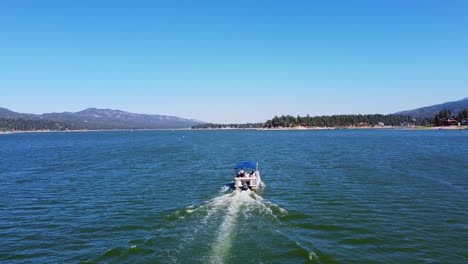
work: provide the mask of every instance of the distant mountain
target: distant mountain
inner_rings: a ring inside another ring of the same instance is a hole
[[[137,114],[118,110],[104,109],[90,108],[77,112],[47,113],[41,115],[18,113],[4,108],[0,108],[0,118],[39,120],[49,120],[67,123],[72,125],[73,128],[96,129],[159,129],[182,128],[186,128],[205,123],[197,120],[180,118],[180,117],[160,115]]]
[[[460,112],[466,108],[468,108],[468,97],[461,100],[449,102],[444,103],[410,110],[398,112],[395,114],[406,115],[407,115],[417,119],[420,118],[432,118],[440,111],[445,109],[449,109],[452,113],[452,114],[456,115]]]
[[[39,119],[39,115],[29,114],[18,113],[5,108],[1,108],[0,106],[0,118],[9,118],[16,119],[20,118],[25,119]]]

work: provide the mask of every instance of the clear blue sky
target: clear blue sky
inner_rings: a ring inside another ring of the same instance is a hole
[[[215,122],[233,122],[264,121],[276,115],[314,115],[348,113],[389,113],[468,97],[468,1],[393,0],[383,1],[239,1],[93,1],[1,0],[0,5],[0,106],[16,111],[35,113],[81,110],[88,107],[110,108],[142,113],[173,115]]]

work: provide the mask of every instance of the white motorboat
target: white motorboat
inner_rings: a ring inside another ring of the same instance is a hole
[[[234,187],[237,190],[247,190],[256,191],[260,189],[264,186],[263,182],[261,180],[260,174],[258,168],[258,163],[254,162],[242,162],[235,165],[234,170],[235,170]]]

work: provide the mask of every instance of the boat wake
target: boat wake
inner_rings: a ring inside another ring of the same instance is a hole
[[[277,253],[280,257],[284,254],[290,254],[290,251],[298,250],[301,246],[296,241],[292,241],[290,237],[281,232],[281,217],[287,215],[287,211],[275,204],[265,200],[259,195],[250,191],[237,191],[231,192],[227,186],[220,190],[220,195],[198,206],[189,206],[175,213],[170,217],[175,221],[186,224],[186,232],[181,239],[177,251],[176,262],[221,263],[237,262],[243,260],[250,262],[263,262],[262,256],[272,257],[272,253]],[[272,252],[275,243],[281,245],[277,248],[284,249],[284,244],[287,243],[286,252]],[[302,254],[306,259],[310,258],[311,252],[307,252]],[[272,240],[277,242],[271,243]]]
[[[154,230],[153,235],[143,238],[133,239],[128,242],[128,246],[120,246],[112,248],[96,259],[95,262],[111,262],[184,263],[236,263],[240,262],[253,263],[316,263],[318,259],[314,252],[306,248],[297,236],[280,220],[289,218],[288,212],[279,206],[264,199],[259,195],[248,190],[244,191],[234,191],[226,186],[221,189],[217,196],[199,205],[191,205],[168,215],[163,223]]]

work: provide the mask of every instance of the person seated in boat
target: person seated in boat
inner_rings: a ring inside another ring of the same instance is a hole
[[[255,171],[252,170],[251,173],[249,173],[248,177],[251,178],[255,178],[256,176],[255,175]],[[248,184],[246,185],[251,186],[252,181],[250,180],[249,180],[245,182]]]
[[[241,178],[246,177],[244,170],[243,170],[239,171],[239,173],[237,175],[237,177],[243,177]]]
[[[248,182],[245,180],[240,181],[242,182],[242,190],[247,190],[249,185],[248,186]],[[239,171],[239,172],[237,176],[239,178],[244,178],[248,176],[246,175],[244,170],[243,170]]]

